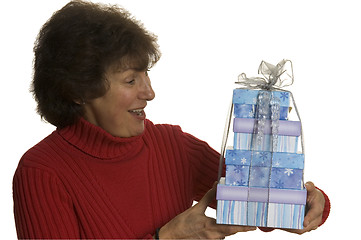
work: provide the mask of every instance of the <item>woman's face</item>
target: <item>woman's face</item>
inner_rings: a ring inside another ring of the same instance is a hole
[[[109,88],[104,96],[91,100],[85,103],[85,119],[90,122],[102,128],[114,136],[121,137],[131,137],[139,135],[144,131],[144,121],[146,117],[144,110],[147,104],[147,101],[154,99],[155,94],[151,86],[151,83],[147,73],[143,71],[137,71],[133,69],[128,69],[124,71],[116,71],[108,70],[106,77],[109,83]]]

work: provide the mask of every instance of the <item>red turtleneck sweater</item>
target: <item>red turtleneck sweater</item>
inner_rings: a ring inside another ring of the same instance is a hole
[[[147,119],[144,134],[130,138],[115,138],[103,130],[81,119],[78,123],[63,129],[57,130],[24,154],[15,173],[13,184],[14,212],[18,236],[20,238],[69,238],[73,239],[84,238],[88,239],[135,238],[152,238],[155,229],[162,226],[180,213],[191,207],[193,200],[199,200],[212,186],[217,177],[219,154],[202,141],[182,131],[179,126],[163,125],[155,125]],[[325,210],[325,220],[329,210]]]

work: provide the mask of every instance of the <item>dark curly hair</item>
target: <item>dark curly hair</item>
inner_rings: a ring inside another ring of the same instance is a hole
[[[111,5],[96,4],[82,1],[72,1],[58,11],[45,23],[40,31],[34,46],[35,57],[34,62],[34,72],[31,90],[37,103],[37,111],[43,119],[59,128],[73,124],[79,117],[83,116],[84,111],[81,103],[104,95],[109,86],[104,74],[110,67],[125,68],[133,68],[140,71],[149,69],[158,61],[161,55],[156,42],[158,38],[144,29],[142,24],[132,18],[127,11],[117,6]]]

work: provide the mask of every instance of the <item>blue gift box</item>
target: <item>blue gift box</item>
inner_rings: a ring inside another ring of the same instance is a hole
[[[237,118],[255,118],[256,110],[256,105],[252,104],[236,104],[238,103],[234,104],[234,116]],[[280,115],[279,119],[282,120],[287,120],[288,118],[289,108],[287,107],[280,107]],[[271,118],[271,112],[270,109],[266,116],[268,120],[269,119]]]
[[[271,188],[299,189],[303,189],[303,178],[304,158],[304,154],[289,153],[275,152],[273,153],[265,151],[251,151],[232,149],[227,149],[225,154],[226,174],[226,179],[225,181],[226,185],[243,186]]]
[[[253,166],[265,166],[263,167],[269,166],[271,162],[272,157],[272,167],[288,168],[292,168],[303,169],[304,167],[304,154],[294,153],[280,152],[260,151],[254,151],[234,149],[227,149],[225,155],[225,165],[240,165],[249,166],[251,162]]]
[[[255,90],[238,88],[239,89],[234,89],[233,94],[233,104],[249,104],[254,105],[257,103],[257,99],[260,91],[259,90]],[[272,91],[273,96],[279,99],[280,101],[280,106],[283,107],[287,107],[287,109],[290,105],[290,99],[289,94],[288,92],[280,91]]]
[[[303,169],[280,168],[258,167],[254,167],[238,165],[226,165],[226,179],[225,183],[228,185],[257,187],[285,189],[303,189]]]

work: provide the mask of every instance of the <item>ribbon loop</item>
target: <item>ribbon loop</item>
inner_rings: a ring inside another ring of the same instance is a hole
[[[247,77],[245,73],[241,73],[238,77],[236,84],[240,84],[248,88],[255,89],[257,88],[265,90],[272,90],[286,87],[292,85],[294,81],[293,70],[292,62],[289,60],[283,59],[276,65],[271,64],[264,61],[262,61],[258,69],[258,74],[260,74],[264,77]]]

